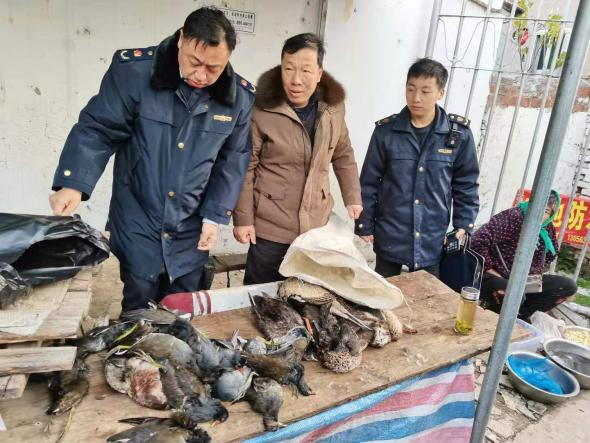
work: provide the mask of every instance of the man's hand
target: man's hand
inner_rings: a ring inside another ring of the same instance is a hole
[[[246,244],[250,243],[252,244],[256,244],[256,238],[255,229],[253,225],[247,226],[240,226],[234,227],[233,232],[234,237],[239,243]]]
[[[460,242],[466,234],[466,233],[465,229],[459,228],[456,233],[455,236]]]
[[[200,237],[199,241],[197,245],[197,249],[204,251],[208,251],[212,249],[215,244],[217,240],[218,230],[218,226],[213,224],[207,223],[203,223]]]
[[[348,205],[346,207],[349,217],[355,220],[356,220],[360,217],[362,210],[363,212],[363,207],[360,205]]]
[[[63,216],[68,216],[74,213],[81,201],[82,193],[77,190],[69,188],[62,188],[62,189],[54,193],[49,196],[49,203],[54,215]]]
[[[361,239],[368,243],[373,243],[374,241],[374,236],[372,235],[368,235],[364,236],[360,236]]]

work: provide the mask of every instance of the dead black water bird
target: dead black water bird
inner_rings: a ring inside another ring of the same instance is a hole
[[[220,401],[219,399],[213,398],[208,395],[200,394],[202,395],[195,395],[184,398],[182,405],[174,410],[172,416],[173,420],[188,429],[195,428],[198,424],[210,421],[217,423],[222,423],[226,421],[229,415],[227,410]]]
[[[283,390],[280,384],[276,381],[270,378],[264,377],[256,377],[252,383],[246,394],[246,399],[249,403],[254,411],[263,415],[263,423],[266,431],[275,431],[282,427],[286,426],[280,422],[278,418],[279,411],[283,403]]]
[[[282,359],[265,355],[245,354],[244,355],[246,359],[247,365],[251,367],[256,373],[263,377],[269,377],[282,384],[295,386],[302,395],[308,396],[312,394],[310,387],[305,383],[304,376],[304,366],[298,362],[288,362]]]
[[[174,313],[162,307],[159,307],[155,305],[152,305],[148,308],[125,311],[121,312],[121,319],[127,321],[137,322],[141,320],[151,323],[154,327],[165,327],[173,323],[179,317]]]
[[[113,347],[118,342],[133,332],[138,327],[134,323],[128,322],[123,322],[105,326],[94,328],[85,335],[79,338],[72,340],[71,343],[77,347],[77,355],[82,358],[83,358],[92,353],[96,353]]]
[[[234,370],[225,372],[212,384],[212,396],[213,396],[223,401],[235,402],[243,398],[251,384],[254,374],[252,370],[249,367],[245,366]]]
[[[58,415],[68,411],[80,403],[81,401],[88,392],[89,386],[89,370],[82,358],[76,358],[72,370],[55,372],[49,382],[50,400],[50,405],[46,412],[49,415]]]
[[[123,423],[138,424],[134,427],[113,435],[107,438],[107,443],[208,443],[212,440],[205,430],[198,428],[186,429],[170,418],[147,417],[145,418],[136,418],[120,420]]]
[[[167,362],[162,362],[160,369],[163,390],[168,402],[169,406],[173,408],[180,408],[184,401],[185,397],[197,395],[208,395],[209,391],[195,373],[185,366],[177,365]]]
[[[230,349],[218,346],[211,340],[202,333],[193,327],[190,322],[182,319],[177,319],[169,328],[168,333],[188,344],[194,353],[196,364],[203,373],[202,378],[213,380],[226,370],[232,370],[243,365],[242,357],[239,349]]]
[[[278,299],[272,298],[263,292],[263,296],[257,295],[253,296],[249,294],[251,303],[251,308],[256,325],[263,335],[268,340],[283,336],[297,326],[304,326],[304,323],[299,313],[286,303]]]

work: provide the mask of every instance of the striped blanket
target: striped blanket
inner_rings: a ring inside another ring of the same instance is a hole
[[[350,442],[389,441],[415,443],[461,443],[469,441],[475,410],[473,365],[469,359],[422,375],[399,384],[292,424],[274,433],[267,433],[246,441],[252,443],[285,441],[297,443],[310,442]]]

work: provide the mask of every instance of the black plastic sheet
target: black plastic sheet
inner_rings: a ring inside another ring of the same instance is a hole
[[[82,221],[78,215],[70,216],[50,216],[0,213],[0,270],[7,264],[16,271],[19,281],[31,286],[52,282],[72,277],[83,268],[97,265],[108,258],[110,250],[108,240],[100,232]],[[16,277],[7,276],[4,280]]]

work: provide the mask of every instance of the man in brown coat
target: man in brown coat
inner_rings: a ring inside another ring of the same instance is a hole
[[[362,210],[358,171],[344,118],[345,110],[344,103],[345,93],[343,87],[321,68],[325,50],[322,42],[316,35],[307,33],[289,38],[283,46],[280,65],[264,73],[259,79],[251,126],[253,153],[239,199],[233,215],[234,236],[240,243],[250,243],[247,260],[244,284],[265,283],[282,279],[278,269],[291,242],[300,234],[327,224],[334,202],[330,192],[329,165],[332,163],[349,216],[357,220]]]

